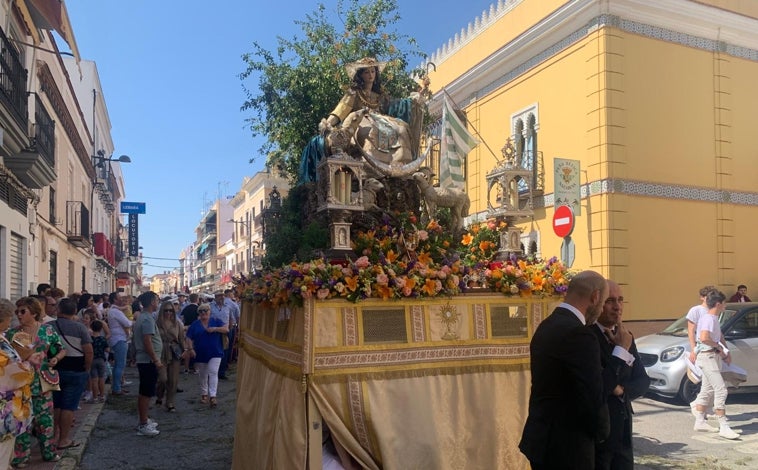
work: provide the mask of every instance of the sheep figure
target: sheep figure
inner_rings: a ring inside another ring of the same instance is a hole
[[[366,210],[375,211],[383,211],[376,203],[377,197],[377,192],[384,189],[384,185],[376,178],[369,178],[363,181],[362,191],[352,193],[352,199],[354,204],[362,203]]]
[[[463,231],[463,219],[468,213],[470,206],[470,199],[466,193],[458,189],[437,187],[432,186],[430,180],[432,175],[430,171],[419,170],[412,175],[426,204],[428,214],[430,218],[434,217],[437,209],[441,207],[450,209],[451,213],[451,228],[455,234]]]

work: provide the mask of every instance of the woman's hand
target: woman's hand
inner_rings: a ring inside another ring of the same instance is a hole
[[[35,352],[30,355],[27,360],[29,363],[36,367],[40,366],[45,357],[45,353],[41,352]]]

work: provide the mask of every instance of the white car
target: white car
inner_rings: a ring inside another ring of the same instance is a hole
[[[667,397],[676,397],[687,404],[696,398],[700,387],[689,380],[686,373],[687,368],[686,361],[689,351],[686,317],[682,317],[661,332],[636,339],[636,345],[642,361],[650,378],[650,392]],[[747,370],[747,381],[740,385],[739,389],[747,391],[748,387],[758,387],[758,302],[750,303],[728,303],[719,320],[726,344],[732,355],[732,363]],[[732,394],[734,389],[729,389]]]

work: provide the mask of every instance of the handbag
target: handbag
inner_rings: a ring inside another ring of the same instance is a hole
[[[175,360],[181,360],[181,357],[183,353],[183,349],[178,343],[172,342],[169,347],[173,358]]]
[[[60,391],[60,376],[56,370],[52,369],[39,369],[40,383],[41,388],[43,393],[50,391]]]
[[[227,350],[229,345],[229,341],[228,334],[226,333],[220,333],[222,341],[222,348],[223,350]]]

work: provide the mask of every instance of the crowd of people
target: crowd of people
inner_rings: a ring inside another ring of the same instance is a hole
[[[197,374],[200,402],[213,408],[217,406],[218,380],[226,380],[227,365],[236,359],[235,346],[240,310],[231,290],[216,293],[212,302],[201,303],[199,294],[179,294],[162,299],[154,292],[144,292],[135,301],[125,292],[98,295],[85,292],[66,296],[62,290],[40,283],[37,295],[19,298],[15,303],[0,298],[0,416],[3,426],[0,430],[0,469],[27,467],[31,456],[32,434],[36,437],[44,461],[58,461],[62,450],[79,446],[71,437],[74,413],[83,403],[106,402],[106,382],[110,382],[112,396],[127,396],[130,383],[124,379],[124,370],[131,363],[138,368],[139,384],[137,403],[139,421],[137,435],[152,436],[159,434],[156,422],[147,416],[152,400],[170,412],[176,412],[176,394],[183,391],[178,386],[180,373]]]

